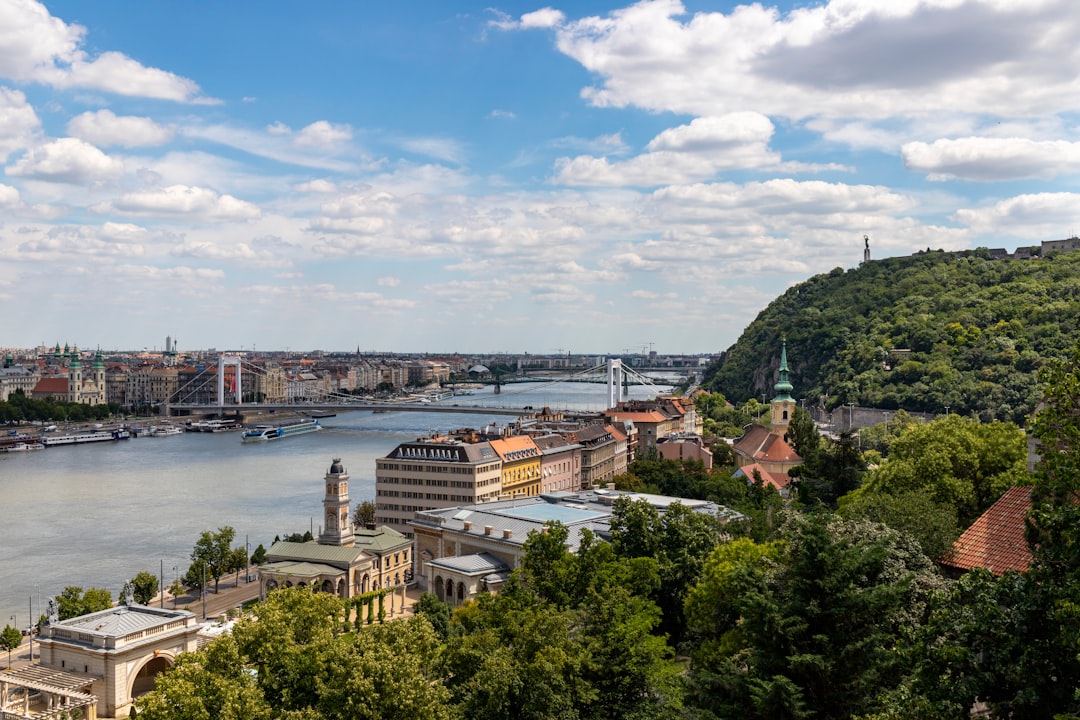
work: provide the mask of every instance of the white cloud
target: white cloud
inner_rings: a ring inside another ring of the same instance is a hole
[[[318,179],[295,185],[293,188],[299,192],[312,193],[331,193],[336,192],[338,188],[333,182],[323,179]]]
[[[171,141],[175,130],[161,126],[148,117],[126,116],[118,116],[109,110],[105,109],[94,112],[85,112],[71,119],[67,126],[68,134],[99,146],[141,147],[161,145]]]
[[[502,119],[510,119],[508,120],[516,119],[517,116],[514,112],[505,110],[497,109],[493,109],[489,114],[489,118]]]
[[[315,147],[323,149],[331,149],[336,148],[352,139],[352,131],[348,126],[332,124],[326,121],[318,121],[303,128],[296,133],[294,140],[295,144],[302,147]]]
[[[1080,194],[1065,192],[1025,194],[999,201],[987,207],[960,209],[955,215],[956,220],[968,226],[979,235],[992,233],[996,236],[1012,236],[1034,239],[1059,238],[1071,233],[1074,228],[1080,227]]]
[[[21,205],[20,195],[17,189],[11,186],[0,184],[0,208],[13,208]]]
[[[93,210],[103,213],[113,212],[124,215],[155,217],[184,217],[190,220],[229,220],[242,221],[258,218],[261,214],[258,207],[229,195],[221,195],[207,188],[174,185],[164,188],[126,194],[112,202],[96,206]]]
[[[422,155],[440,160],[456,163],[460,163],[463,153],[462,148],[458,142],[453,140],[440,138],[413,138],[400,141],[401,148],[410,153]]]
[[[36,147],[28,151],[5,171],[10,176],[73,184],[88,184],[119,177],[123,172],[123,162],[110,157],[94,146],[75,138],[61,138]]]
[[[7,157],[12,153],[26,148],[38,141],[40,134],[40,122],[33,108],[27,102],[25,96],[22,92],[0,87],[0,162],[6,161]]]
[[[9,0],[0,4],[0,75],[22,82],[38,82],[61,88],[83,88],[131,96],[186,102],[210,102],[202,97],[198,85],[193,81],[159,69],[147,67],[118,52],[106,51],[92,59],[82,48],[87,30],[79,25],[69,25],[52,15],[41,3],[30,0]]]
[[[689,124],[665,130],[647,145],[648,152],[625,161],[612,163],[605,158],[582,156],[556,161],[556,182],[569,185],[657,186],[708,179],[724,169],[747,169],[779,166],[780,156],[769,149],[768,144],[773,132],[773,125],[766,117],[757,113],[742,112],[714,118],[697,118]]]
[[[533,12],[523,14],[520,19],[520,27],[524,29],[557,27],[565,21],[565,16],[562,12],[549,7],[544,8]]]
[[[1037,141],[1024,138],[1002,138],[968,137],[956,139],[941,139],[931,143],[913,142],[903,145],[902,152],[905,166],[909,169],[928,173],[929,177],[936,180],[959,179],[982,181],[998,181],[1037,178],[1049,179],[1062,174],[1074,174],[1080,171],[1080,143],[1061,140],[1053,141]]]
[[[748,109],[770,116],[801,120],[814,117],[857,118],[870,122],[886,118],[918,119],[930,113],[988,113],[1010,118],[1070,111],[1080,103],[1080,87],[1070,69],[1080,64],[1080,49],[1073,40],[1080,31],[1080,15],[1067,0],[1023,3],[994,0],[911,0],[889,4],[871,0],[836,0],[793,10],[785,15],[761,4],[738,5],[728,13],[703,11],[688,15],[678,0],[644,0],[621,10],[557,25],[557,47],[599,78],[597,85],[583,90],[584,97],[599,107],[633,107],[711,117]]]
[[[376,279],[377,286],[384,287],[398,287],[400,284],[400,278],[392,276],[383,276]]]

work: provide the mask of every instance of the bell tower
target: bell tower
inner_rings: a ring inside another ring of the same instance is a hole
[[[779,371],[779,381],[773,386],[777,394],[771,401],[771,424],[773,432],[786,438],[788,429],[796,403],[790,394],[793,387],[789,380],[789,373],[786,352],[786,338],[782,343],[782,350]]]
[[[318,538],[318,544],[352,548],[354,544],[354,536],[349,516],[348,475],[342,466],[340,458],[334,458],[330,468],[325,477],[324,516],[324,528]]]

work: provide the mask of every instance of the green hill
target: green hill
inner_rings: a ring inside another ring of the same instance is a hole
[[[786,337],[794,397],[831,409],[841,404],[941,413],[948,407],[954,412],[1022,423],[1039,398],[1035,372],[1047,358],[1064,356],[1077,342],[1080,325],[1080,252],[1050,254],[1045,258],[991,260],[987,250],[962,253],[933,252],[875,261],[851,270],[836,269],[796,285],[775,300],[752,321],[735,344],[706,370],[704,387],[721,392],[733,402],[772,397],[782,338]]]

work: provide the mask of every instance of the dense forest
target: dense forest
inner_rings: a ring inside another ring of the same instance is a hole
[[[936,413],[953,412],[1022,423],[1039,399],[1035,372],[1051,358],[1063,358],[1080,338],[1080,252],[1058,253],[1029,260],[991,259],[987,250],[964,253],[929,252],[871,262],[847,271],[839,268],[796,285],[775,300],[750,323],[735,344],[707,369],[704,386],[735,402],[772,395],[782,339],[786,338],[791,379],[797,397],[830,410],[842,404]]]

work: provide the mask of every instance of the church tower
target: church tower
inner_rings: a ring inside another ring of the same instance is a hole
[[[99,347],[95,354],[92,368],[95,396],[91,401],[92,404],[105,404],[107,399],[106,392],[106,370],[104,360]]]
[[[782,350],[779,371],[779,381],[773,386],[777,394],[771,401],[771,420],[772,432],[787,439],[787,433],[796,403],[790,394],[793,388],[788,376],[789,372],[786,353],[786,338],[782,343]]]
[[[343,468],[340,458],[334,458],[331,466],[325,477],[324,516],[324,528],[318,538],[318,544],[344,547],[354,547],[354,537],[349,515],[348,475]]]
[[[70,351],[68,370],[68,402],[78,403],[82,403],[82,367],[77,347],[72,347]]]

